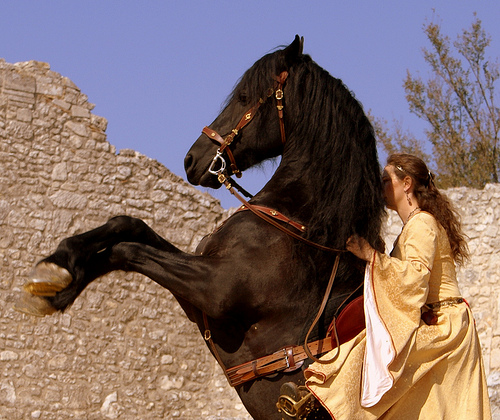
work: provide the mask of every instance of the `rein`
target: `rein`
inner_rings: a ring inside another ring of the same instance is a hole
[[[291,220],[275,210],[251,204],[235,191],[232,183],[239,187],[226,173],[226,163],[223,157],[225,151],[229,159],[232,172],[239,178],[242,176],[231,151],[229,147],[241,130],[251,122],[261,104],[274,93],[276,97],[282,145],[286,143],[283,115],[283,86],[288,75],[286,71],[276,78],[277,88],[268,90],[267,98],[261,99],[245,113],[231,133],[224,139],[214,130],[208,127],[203,128],[202,133],[220,144],[208,170],[211,174],[216,175],[220,183],[225,185],[228,190],[243,204],[238,210],[248,210],[271,225],[295,239],[321,250],[336,253],[335,260],[327,287],[318,312],[306,335],[304,346],[293,346],[285,347],[270,355],[227,369],[221,359],[212,338],[207,315],[203,313],[204,330],[204,338],[221,367],[230,385],[234,387],[262,376],[266,376],[281,371],[290,372],[300,368],[305,360],[309,358],[319,363],[329,363],[337,358],[338,352],[332,359],[325,361],[321,360],[316,357],[333,349],[333,342],[330,336],[308,344],[309,336],[319,320],[327,304],[338,268],[341,253],[348,251],[329,247],[314,242],[307,239],[279,223],[276,219],[302,232],[306,230],[305,226]],[[337,349],[340,343],[335,323],[336,315],[333,320],[333,331]],[[359,286],[343,301],[339,308],[357,291]],[[219,168],[215,169],[218,164]]]
[[[348,252],[345,250],[328,247],[309,240],[303,237],[277,222],[272,218],[266,215],[262,208],[262,207],[251,204],[235,191],[230,182],[230,178],[226,178],[222,173],[223,182],[227,189],[242,203],[244,208],[241,210],[248,209],[257,216],[278,229],[290,236],[308,245],[324,251],[336,253],[341,253]],[[286,220],[280,219],[291,225],[299,225],[301,231],[305,231],[306,227],[290,220],[287,217]]]

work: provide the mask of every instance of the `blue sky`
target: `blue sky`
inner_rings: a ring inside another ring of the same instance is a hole
[[[278,46],[290,43],[297,33],[305,38],[304,51],[334,76],[343,80],[367,110],[377,117],[400,120],[405,128],[421,136],[425,125],[409,112],[402,84],[408,70],[426,76],[428,72],[420,51],[428,44],[422,29],[425,22],[433,21],[441,24],[443,31],[453,39],[462,29],[470,27],[475,11],[493,40],[488,54],[493,58],[500,57],[500,4],[499,0],[385,1],[298,1],[180,0],[174,1],[88,0],[17,0],[1,2],[0,11],[0,57],[11,63],[32,60],[48,62],[52,69],[74,81],[96,106],[93,112],[108,119],[108,141],[118,149],[131,148],[159,161],[174,173],[184,178],[183,157],[204,126],[213,121],[227,96],[242,73],[263,55]],[[272,174],[272,166],[247,172],[240,182],[254,194]],[[222,188],[211,192],[227,208],[240,204]]]

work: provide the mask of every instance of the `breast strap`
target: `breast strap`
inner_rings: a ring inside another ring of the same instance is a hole
[[[303,225],[290,219],[281,213],[273,209],[264,206],[252,205],[253,208],[269,216],[286,223],[301,232],[305,232],[307,227]],[[249,210],[249,208],[244,204],[238,208],[236,212],[240,211]]]

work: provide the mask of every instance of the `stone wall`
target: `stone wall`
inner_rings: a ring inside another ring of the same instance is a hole
[[[0,420],[51,419],[249,419],[234,391],[229,386],[194,325],[190,323],[171,294],[143,276],[118,272],[104,277],[91,284],[67,312],[43,318],[34,318],[13,311],[12,306],[34,263],[54,250],[61,239],[98,226],[114,215],[123,214],[140,217],[160,234],[182,249],[192,251],[200,239],[227,216],[217,200],[192,188],[157,162],[130,150],[117,151],[106,139],[106,120],[91,113],[93,106],[70,80],[51,71],[47,64],[36,62],[10,64],[0,59],[0,367]],[[499,420],[500,395],[500,302],[498,221],[500,214],[500,185],[489,185],[483,191],[456,189],[447,192],[461,210],[473,257],[471,263],[459,271],[460,286],[475,312],[495,415]],[[387,242],[391,243],[402,227],[392,214],[388,221]]]
[[[117,151],[106,140],[106,120],[91,113],[93,106],[70,80],[51,71],[47,64],[36,62],[10,64],[0,61],[0,405],[0,419],[151,419],[248,418],[234,390],[230,388],[197,329],[186,317],[170,293],[143,276],[116,272],[92,283],[67,312],[43,318],[22,315],[12,310],[12,306],[35,262],[51,253],[62,239],[105,223],[112,215],[125,214],[141,218],[160,234],[182,249],[190,250],[226,216],[218,201],[207,194],[202,194],[157,162],[130,150]]]

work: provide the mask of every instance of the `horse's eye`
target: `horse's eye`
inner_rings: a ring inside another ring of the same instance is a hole
[[[246,91],[241,91],[238,95],[238,100],[241,104],[246,105],[247,105],[248,99]]]

